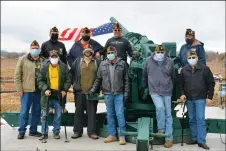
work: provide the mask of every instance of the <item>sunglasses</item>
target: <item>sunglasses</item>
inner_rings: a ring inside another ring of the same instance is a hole
[[[114,54],[114,52],[109,52],[106,54]]]
[[[163,54],[165,52],[161,51],[158,51],[155,53],[159,54],[159,53]]]
[[[122,30],[120,29],[114,29],[114,32],[120,32]]]
[[[188,57],[188,59],[196,59],[196,57]]]

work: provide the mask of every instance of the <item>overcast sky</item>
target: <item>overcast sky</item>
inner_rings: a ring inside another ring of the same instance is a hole
[[[57,26],[60,31],[69,28],[96,27],[108,22],[111,16],[115,17],[120,23],[130,31],[140,33],[145,35],[155,43],[160,44],[163,42],[177,42],[177,51],[184,42],[184,37],[185,29],[190,28],[196,32],[196,38],[204,43],[205,50],[213,50],[223,52],[225,51],[225,1],[218,2],[210,1],[197,2],[193,1],[177,2],[166,2],[162,1],[156,2],[150,1],[145,2],[131,1],[122,2],[118,1],[94,2],[90,2],[86,1],[82,2],[44,1],[35,1],[19,2],[15,1],[3,2],[1,0],[1,49],[11,51],[28,51],[31,42],[35,39],[41,44],[43,42],[49,39],[49,31],[52,26]],[[112,33],[106,35],[94,37],[98,42],[100,42],[103,46],[108,38],[112,37]],[[68,51],[72,47],[73,41],[65,42],[65,44]]]

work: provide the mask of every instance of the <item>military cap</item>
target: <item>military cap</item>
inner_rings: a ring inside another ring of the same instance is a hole
[[[50,32],[58,32],[58,27],[57,29],[54,25],[54,27],[50,29]]]
[[[56,50],[52,50],[49,52],[49,56],[51,57],[55,56],[56,57],[60,56],[58,54],[58,51]]]
[[[30,47],[31,46],[36,46],[40,47],[38,42],[35,40],[31,43]]]
[[[186,33],[185,34],[186,36],[189,35],[195,36],[195,31],[194,31],[191,29],[186,29]]]
[[[93,48],[90,44],[87,44],[84,49],[83,54],[88,51],[92,52],[93,53],[94,53]]]
[[[122,29],[119,23],[116,23],[113,27],[113,29]]]
[[[188,55],[188,57],[193,55],[197,56],[196,49],[192,48],[193,49],[190,49],[187,55]]]
[[[165,48],[161,45],[157,45],[155,49],[155,51],[165,51]]]
[[[114,46],[110,46],[107,48],[107,52],[114,51],[116,51],[116,48]]]
[[[82,29],[82,33],[90,33],[90,32],[89,28],[86,27]]]

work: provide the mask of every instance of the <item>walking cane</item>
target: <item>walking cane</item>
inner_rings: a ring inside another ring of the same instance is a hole
[[[65,143],[66,143],[70,142],[67,137],[66,123],[64,118],[64,120],[63,119],[64,115],[65,115],[64,111],[65,107],[63,100],[62,94],[60,94],[61,101],[60,99],[62,107],[62,115],[63,115],[61,120],[62,120],[65,121],[61,123],[64,123],[65,135]],[[65,99],[65,96],[64,97]]]
[[[181,146],[183,146],[183,142],[184,128],[184,120],[185,112],[184,114],[185,110],[184,112],[186,104],[186,100],[185,100],[183,108],[182,117],[182,139]]]

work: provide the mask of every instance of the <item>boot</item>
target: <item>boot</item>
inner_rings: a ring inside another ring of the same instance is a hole
[[[17,136],[17,139],[24,139],[24,135],[20,134]]]
[[[59,133],[53,133],[53,138],[56,139],[60,139],[60,137]]]
[[[41,133],[37,132],[29,132],[29,136],[41,137],[43,135]]]
[[[74,133],[71,137],[72,139],[76,139],[83,136],[81,135],[83,134]]]
[[[169,140],[167,140],[164,145],[165,148],[171,148],[173,146],[173,142]]]
[[[119,144],[122,145],[126,145],[126,141],[124,137],[120,137],[119,140]]]
[[[108,143],[117,141],[117,138],[114,136],[108,136],[108,137],[104,139],[104,143]]]
[[[198,146],[204,149],[209,150],[210,149],[206,144],[202,144],[198,143]]]

